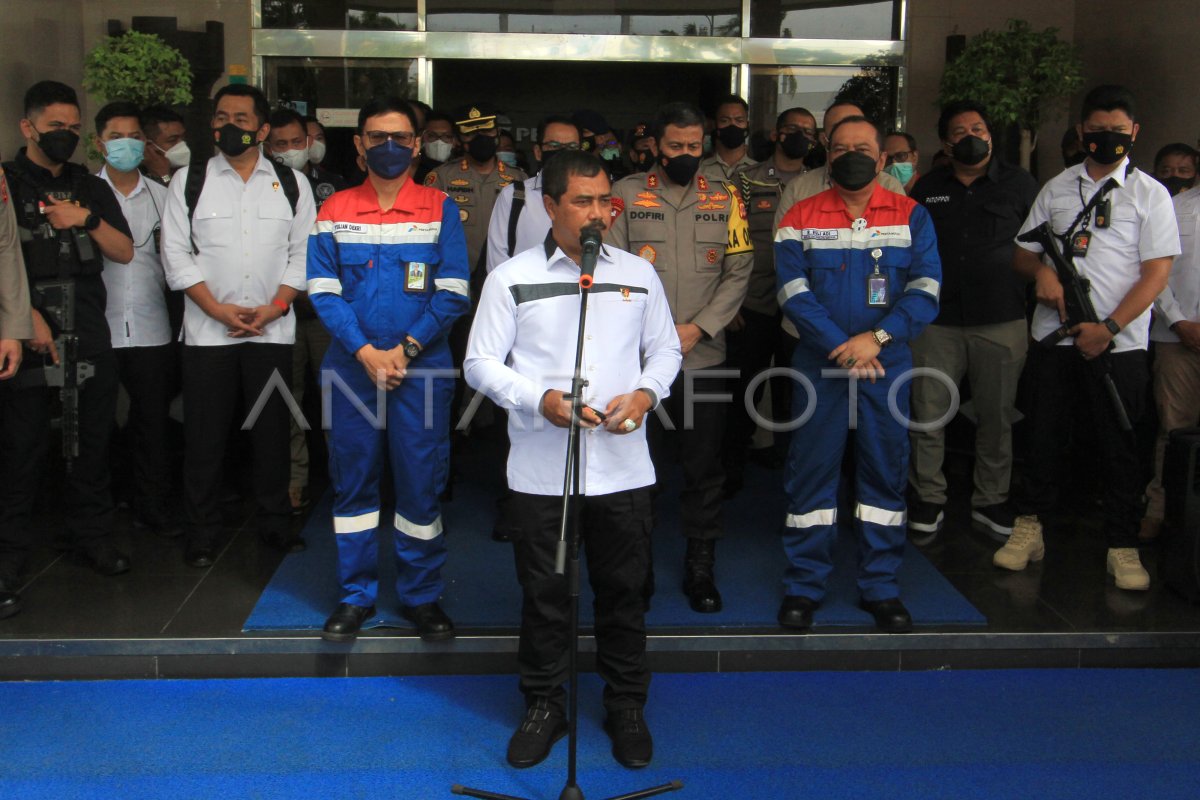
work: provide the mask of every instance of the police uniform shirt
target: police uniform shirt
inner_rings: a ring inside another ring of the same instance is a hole
[[[137,185],[128,196],[123,195],[112,183],[105,166],[98,174],[111,188],[130,227],[134,248],[134,259],[127,264],[120,264],[104,258],[103,280],[107,291],[107,317],[114,348],[161,346],[171,342],[171,330],[165,298],[166,281],[159,253],[159,230],[168,192],[165,186],[146,179],[139,173]]]
[[[574,365],[580,305],[578,282],[581,269],[547,236],[544,244],[525,251],[500,265],[486,280],[470,337],[465,364],[466,382],[509,411],[510,454],[508,464],[508,486],[515,492],[555,496],[562,492],[567,430],[550,425],[538,412],[542,398],[549,389],[569,391]],[[606,244],[601,248],[588,301],[582,368],[587,381],[585,404],[603,411],[613,398],[645,387],[661,400],[666,397],[681,365],[680,345],[660,281],[649,263]],[[656,481],[643,426],[630,433],[615,434],[601,428],[586,430],[581,437],[581,489],[586,494],[596,496],[648,486]]]
[[[1172,198],[1180,237],[1181,253],[1173,262],[1168,285],[1154,302],[1155,313],[1151,334],[1151,340],[1162,342],[1179,342],[1179,337],[1169,326],[1182,321],[1200,322],[1200,234],[1200,186],[1181,193]]]
[[[775,215],[785,186],[806,171],[789,172],[778,170],[774,158],[740,169],[732,181],[741,193],[745,207],[754,251],[754,264],[743,306],[752,311],[769,316],[775,315],[779,310],[776,294],[773,244]]]
[[[524,201],[518,217],[513,256],[543,242],[551,227],[551,221],[544,207],[542,188],[542,177],[540,173],[524,183]],[[491,215],[487,237],[487,269],[489,273],[509,258],[509,229],[515,191],[519,183],[515,182],[501,190]]]
[[[526,174],[518,168],[509,167],[497,159],[495,169],[485,175],[472,168],[468,159],[463,157],[449,161],[432,171],[424,180],[425,185],[441,189],[456,202],[466,237],[469,263],[473,272],[483,256],[491,214],[500,192],[514,181],[526,179]]]
[[[90,210],[119,232],[127,236],[131,234],[119,204],[108,184],[97,176],[88,174],[81,165],[66,165],[57,177],[28,159],[25,148],[21,147],[15,161],[15,166],[37,185],[39,191],[49,194],[59,200],[74,201],[75,182],[71,176],[71,171],[78,170],[82,180],[87,182],[86,191],[89,197]],[[105,313],[107,300],[105,286],[98,268],[95,274],[75,276],[75,331],[79,339],[79,357],[86,359],[111,349],[111,337]],[[5,169],[12,201],[30,206],[35,217],[40,218],[36,198],[27,196],[32,189],[27,183],[14,177],[11,170]],[[25,258],[29,282],[33,285],[37,279],[33,271],[33,265]],[[98,265],[102,266],[100,248],[92,240],[92,246]],[[35,296],[33,307],[38,307]]]
[[[11,339],[24,340],[32,338],[33,333],[28,282],[21,250],[16,219],[11,195],[2,169],[0,169],[0,339]]]
[[[324,169],[319,166],[311,166],[303,172],[308,179],[313,196],[314,204],[318,211],[326,200],[336,192],[349,188],[348,183],[338,174]]]
[[[753,264],[752,247],[740,196],[733,185],[711,181],[699,172],[688,186],[678,186],[667,179],[659,164],[650,171],[626,177],[612,186],[614,219],[607,238],[608,243],[651,262],[661,280],[676,324],[695,323],[705,334],[686,356],[685,368],[694,369],[716,366],[725,360],[724,329],[741,308]]]
[[[252,307],[269,304],[282,284],[303,291],[306,286],[306,251],[316,214],[311,188],[298,172],[296,176],[299,194],[295,215],[270,161],[261,154],[248,181],[244,181],[222,154],[209,159],[204,186],[195,208],[192,231],[199,254],[193,254],[184,192],[188,167],[182,168],[170,184],[162,231],[163,259],[168,285],[175,290],[184,290],[203,281],[217,302]],[[206,315],[190,297],[186,298],[182,341],[187,345],[216,346],[252,343],[293,344],[296,315],[288,314],[267,325],[261,337],[229,338],[225,325]]]
[[[727,163],[715,152],[701,160],[698,171],[710,180],[729,182],[733,180],[735,174],[740,170],[759,163],[745,154],[732,164]]]
[[[1142,262],[1180,254],[1180,237],[1169,193],[1161,183],[1137,169],[1126,172],[1128,161],[1126,157],[1098,183],[1088,176],[1085,164],[1069,167],[1046,184],[1039,193],[1032,209],[1020,230],[1022,234],[1048,220],[1055,234],[1064,234],[1094,194],[1112,177],[1119,185],[1107,195],[1111,205],[1110,225],[1104,228],[1096,227],[1094,212],[1089,229],[1092,235],[1086,256],[1076,256],[1074,262],[1079,273],[1091,282],[1090,295],[1100,320],[1108,317],[1139,279]],[[1114,352],[1147,349],[1150,312],[1148,307],[1138,318],[1126,325],[1114,339]],[[1032,335],[1035,340],[1043,339],[1061,325],[1057,310],[1039,303],[1033,315]],[[1043,252],[1039,244],[1016,242],[1018,246],[1035,253]],[[1073,336],[1061,341],[1062,346],[1073,345]]]
[[[950,166],[936,169],[920,178],[914,186],[911,196],[928,210],[936,230],[943,272],[939,314],[934,324],[958,327],[997,324],[1025,318],[1025,282],[1012,267],[1013,239],[1030,210],[1037,195],[1037,183],[1030,174],[1021,168],[1005,164],[993,156],[986,171],[967,186],[959,180]]]

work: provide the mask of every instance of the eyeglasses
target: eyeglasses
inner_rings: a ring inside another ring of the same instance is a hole
[[[548,151],[571,150],[576,151],[581,149],[580,143],[574,142],[560,142],[552,140],[540,143],[542,150]]]
[[[392,132],[374,131],[367,131],[364,135],[370,146],[373,147],[384,144],[389,138],[398,145],[404,147],[408,147],[412,146],[416,138],[416,134],[410,131],[396,131]]]
[[[899,151],[887,155],[886,164],[889,165],[893,163],[906,163],[910,161],[912,157],[912,151]]]

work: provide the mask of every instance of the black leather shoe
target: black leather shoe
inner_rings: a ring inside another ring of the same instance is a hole
[[[16,590],[16,585],[15,581],[0,579],[0,619],[4,619],[15,615],[21,610],[22,604],[21,598],[19,594]]]
[[[898,597],[877,601],[861,601],[860,607],[874,616],[876,625],[881,631],[888,633],[904,633],[911,632],[913,625],[911,615]]]
[[[212,566],[215,561],[217,553],[215,543],[211,538],[195,538],[189,540],[185,551],[184,560],[187,565],[196,568],[206,568]]]
[[[781,626],[798,630],[807,631],[813,626],[814,614],[820,603],[805,596],[789,596],[783,598],[778,615],[778,621]]]
[[[183,533],[182,525],[167,509],[165,502],[158,500],[146,500],[139,505],[135,513],[133,523],[135,528],[147,529],[156,535],[166,538],[176,538]]]
[[[359,633],[362,623],[375,614],[375,606],[365,607],[344,603],[340,603],[335,611],[327,620],[322,631],[321,638],[327,641],[336,642],[344,642],[353,641]]]
[[[561,711],[551,706],[546,698],[539,698],[528,707],[524,718],[510,739],[507,750],[506,759],[511,766],[518,768],[528,768],[542,762],[550,753],[555,743],[566,735],[568,726],[565,716]]]
[[[262,531],[259,535],[260,539],[264,544],[287,554],[301,552],[306,549],[306,541],[298,535],[290,532]]]
[[[129,557],[118,550],[110,540],[104,538],[80,546],[78,552],[93,568],[98,573],[105,576],[116,576],[129,571],[131,564]]]
[[[615,761],[628,768],[641,768],[647,766],[652,759],[653,747],[652,738],[645,722],[642,709],[636,708],[628,708],[609,712],[604,727],[612,742],[612,753]]]
[[[688,537],[683,584],[682,588],[692,610],[698,613],[716,613],[722,609],[722,598],[716,586],[713,569],[715,561],[715,541]]]
[[[404,618],[414,623],[421,638],[426,641],[435,641],[453,638],[455,634],[454,626],[451,620],[436,602],[432,602],[411,607],[402,608],[401,613]]]

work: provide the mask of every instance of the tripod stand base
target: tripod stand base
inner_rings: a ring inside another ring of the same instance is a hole
[[[609,798],[606,800],[639,800],[682,789],[684,785],[681,781],[676,780],[669,783]],[[526,800],[523,798],[490,792],[485,790],[474,789],[455,784],[451,788],[452,794],[474,797],[483,800]],[[567,785],[560,794],[559,800],[585,800],[581,789],[576,785]]]

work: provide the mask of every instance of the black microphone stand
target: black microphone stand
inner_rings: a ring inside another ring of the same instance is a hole
[[[583,250],[580,280],[580,308],[573,376],[570,395],[572,410],[569,426],[559,539],[556,555],[556,574],[565,575],[568,581],[569,599],[570,639],[568,674],[569,685],[568,704],[568,759],[566,783],[559,796],[559,800],[584,800],[584,795],[577,783],[577,742],[580,567],[579,561],[581,500],[580,485],[580,421],[583,408],[583,391],[588,385],[582,374],[582,359],[588,298],[601,240],[601,229],[586,226],[581,235]],[[683,788],[682,782],[677,780],[666,784],[612,797],[607,800],[639,800]],[[451,793],[488,800],[527,800],[519,797],[464,787],[456,784],[451,789]]]

